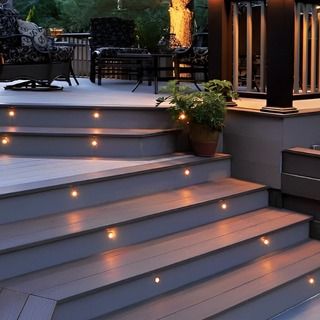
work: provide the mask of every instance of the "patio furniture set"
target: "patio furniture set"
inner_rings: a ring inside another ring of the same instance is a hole
[[[124,19],[116,17],[104,17],[102,18],[92,18],[90,28],[90,41],[91,57],[90,80],[101,85],[102,78],[116,78],[137,80],[132,92],[144,81],[148,81],[150,86],[153,81],[155,94],[158,92],[158,81],[176,79],[176,80],[193,81],[200,90],[195,82],[208,80],[208,54],[207,33],[195,35],[191,48],[181,48],[160,53],[150,53],[147,49],[138,47],[135,35],[135,24],[133,20]],[[45,30],[33,23],[22,20],[16,10],[0,7],[0,81],[7,82],[18,80],[26,80],[24,81],[8,85],[5,89],[13,89],[52,90],[63,89],[59,86],[53,86],[52,82],[56,79],[66,81],[71,85],[70,75],[78,83],[72,68],[72,63],[74,44],[56,41],[45,34]]]

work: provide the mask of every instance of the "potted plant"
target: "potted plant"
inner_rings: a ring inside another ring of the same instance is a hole
[[[213,79],[214,80],[210,80],[204,84],[205,89],[209,91],[213,91],[219,93],[220,93],[225,97],[227,106],[235,106],[237,105],[234,101],[233,99],[237,99],[238,95],[237,94],[233,89],[232,83],[229,81],[225,80]]]
[[[157,99],[157,106],[166,101],[169,101],[169,111],[172,115],[173,119],[186,128],[188,132],[190,143],[195,154],[201,156],[214,156],[218,142],[219,134],[224,126],[226,110],[226,98],[224,94],[211,86],[212,82],[203,83],[205,90],[203,91],[191,91],[189,87],[179,86],[176,81],[170,81],[164,89],[170,92],[170,95],[166,97],[161,97]]]

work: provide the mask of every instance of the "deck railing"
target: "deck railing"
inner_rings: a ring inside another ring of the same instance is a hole
[[[263,92],[267,92],[266,83],[266,36],[266,2],[257,0],[258,1],[233,1],[233,84],[235,89],[240,91],[251,92],[258,91]],[[295,9],[294,36],[294,79],[293,92],[295,95],[316,94],[320,94],[320,5],[304,2],[296,2]]]
[[[266,88],[266,77],[265,73],[266,65],[266,4],[262,1],[241,1],[233,3],[233,85],[236,90],[255,91],[265,92]]]
[[[297,2],[296,5],[295,30],[295,54],[294,87],[294,93],[315,93],[320,91],[320,48],[319,44],[320,24],[320,19],[319,6],[314,4],[302,3]]]
[[[64,33],[59,36],[58,41],[68,42],[74,44],[74,55],[72,65],[76,76],[89,76],[90,66],[90,52],[89,39],[90,33]]]

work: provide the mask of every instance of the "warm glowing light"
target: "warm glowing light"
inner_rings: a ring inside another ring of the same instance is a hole
[[[1,141],[3,145],[7,145],[9,142],[9,138],[7,137],[3,137]]]
[[[160,277],[155,277],[154,280],[155,283],[158,284],[160,283]]]
[[[179,44],[183,47],[187,47],[191,46],[192,36],[193,12],[189,9],[190,3],[191,5],[192,0],[171,0],[170,3],[169,13],[170,21],[170,34],[174,34]]]
[[[95,119],[99,119],[100,117],[100,113],[99,112],[95,112],[94,111],[93,116]]]
[[[74,190],[71,191],[71,197],[76,198],[80,195],[79,194],[78,191],[74,189]]]
[[[221,201],[220,205],[221,209],[226,210],[228,207],[227,203],[225,201]]]
[[[268,246],[270,244],[270,240],[266,237],[261,237],[261,240],[264,245]]]
[[[185,120],[186,119],[186,115],[183,113],[181,113],[178,118],[180,120]]]
[[[309,284],[314,285],[316,281],[315,278],[311,277],[308,279]]]
[[[98,141],[96,139],[92,139],[91,144],[93,147],[97,147],[98,145]]]
[[[192,172],[188,169],[187,168],[184,172],[185,177],[186,176],[189,176],[191,173]]]
[[[9,110],[8,114],[10,117],[14,117],[15,115],[15,111],[13,110]]]
[[[115,232],[113,231],[108,230],[107,233],[108,238],[110,239],[114,239],[115,237]]]

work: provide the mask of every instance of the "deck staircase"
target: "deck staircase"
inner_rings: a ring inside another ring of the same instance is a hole
[[[22,156],[95,156],[148,157],[148,161],[142,164],[49,179],[0,188],[0,318],[8,320],[125,320],[143,320],[164,319],[169,320],[234,319],[259,320],[268,319],[312,296],[320,291],[320,242],[309,239],[309,224],[312,217],[292,211],[268,207],[268,191],[266,186],[236,179],[230,177],[231,156],[219,152],[214,158],[201,158],[188,154],[174,154],[177,135],[164,109],[140,108],[105,108],[98,110],[87,107],[19,106],[14,109],[14,116],[9,116],[10,108],[1,108],[0,115],[1,136],[8,141],[1,145],[1,153]],[[141,135],[136,143],[131,143],[132,133],[140,130],[163,132],[160,136],[147,133]],[[92,131],[97,133],[100,142],[93,151],[86,143],[90,140]],[[104,127],[114,130],[111,136],[105,135]]]

